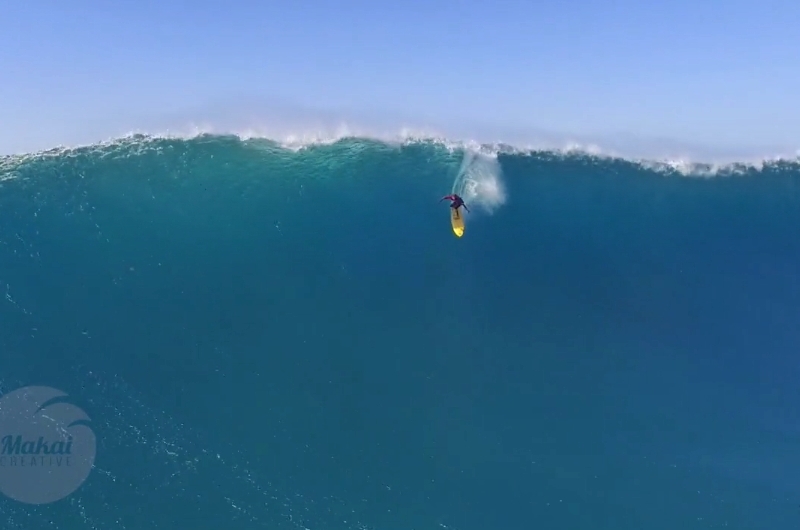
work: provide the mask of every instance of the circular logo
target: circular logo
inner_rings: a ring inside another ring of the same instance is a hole
[[[0,492],[17,501],[29,504],[43,504],[55,502],[74,492],[87,478],[94,464],[97,437],[89,426],[89,416],[78,407],[65,401],[67,394],[53,388],[41,386],[30,386],[21,388],[0,397]]]

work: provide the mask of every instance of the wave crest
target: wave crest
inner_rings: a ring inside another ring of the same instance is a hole
[[[779,155],[751,160],[719,162],[695,162],[688,158],[652,158],[630,157],[608,152],[594,144],[569,143],[562,147],[544,146],[518,146],[502,142],[484,143],[473,140],[456,140],[433,132],[404,129],[393,135],[371,135],[343,126],[337,130],[282,136],[263,134],[257,130],[249,130],[238,133],[215,133],[208,127],[195,127],[182,132],[168,132],[156,134],[133,132],[99,142],[71,147],[61,146],[36,152],[11,155],[0,155],[0,181],[14,179],[20,167],[33,161],[90,154],[134,156],[148,149],[161,149],[164,141],[236,141],[248,146],[267,146],[272,149],[297,153],[321,146],[333,146],[348,143],[372,143],[394,148],[423,144],[465,154],[460,173],[463,178],[459,185],[465,199],[470,197],[489,213],[506,201],[505,191],[500,178],[498,158],[505,156],[521,156],[555,160],[611,161],[629,163],[660,174],[699,177],[727,176],[760,173],[767,169],[784,168],[791,170],[800,169],[800,151],[790,156]]]

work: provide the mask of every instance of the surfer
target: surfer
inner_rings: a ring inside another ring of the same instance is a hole
[[[451,201],[450,207],[458,211],[458,208],[462,206],[469,212],[468,208],[461,197],[456,194],[450,194],[452,195],[447,195],[442,198],[439,202],[444,201],[442,200],[447,200]]]

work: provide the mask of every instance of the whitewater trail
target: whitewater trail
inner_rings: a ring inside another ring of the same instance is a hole
[[[491,156],[466,150],[461,166],[453,183],[452,192],[461,196],[469,207],[476,206],[488,214],[493,214],[495,210],[506,203],[506,191],[502,179],[502,170],[496,156]],[[470,212],[475,211],[471,207]]]

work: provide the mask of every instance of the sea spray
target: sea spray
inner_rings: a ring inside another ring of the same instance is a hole
[[[502,170],[496,156],[470,151],[465,151],[461,166],[453,183],[452,192],[460,195],[471,210],[475,210],[470,206],[476,206],[491,215],[506,202],[506,193],[504,184],[502,180]]]

